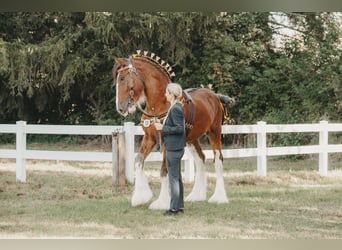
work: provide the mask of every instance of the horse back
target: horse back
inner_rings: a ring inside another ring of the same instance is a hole
[[[189,120],[189,116],[193,118],[192,124],[193,126],[190,131],[191,134],[198,136],[202,135],[206,133],[210,130],[217,129],[221,129],[222,119],[222,112],[221,103],[219,97],[212,91],[208,89],[204,88],[199,88],[197,89],[193,89],[185,90],[188,96],[184,104],[184,113],[186,120]]]

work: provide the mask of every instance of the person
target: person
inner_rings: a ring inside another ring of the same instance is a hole
[[[184,190],[181,172],[181,160],[184,154],[186,143],[185,122],[183,106],[180,100],[182,96],[182,87],[177,83],[169,83],[166,89],[165,95],[167,100],[171,104],[166,117],[162,125],[158,120],[155,124],[156,129],[163,132],[165,148],[166,148],[166,162],[168,173],[170,189],[170,210],[165,211],[164,215],[175,215],[180,212],[184,213]]]

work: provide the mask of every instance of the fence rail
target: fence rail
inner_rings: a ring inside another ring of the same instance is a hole
[[[262,176],[266,176],[267,172],[267,156],[287,155],[298,154],[319,154],[318,170],[321,175],[327,175],[328,171],[328,153],[342,153],[342,144],[328,144],[329,132],[342,132],[342,123],[330,123],[323,121],[317,124],[268,124],[261,121],[254,125],[226,125],[222,126],[222,134],[256,134],[257,138],[257,148],[225,149],[222,150],[224,158],[257,157],[257,175]],[[28,124],[24,121],[18,121],[15,125],[11,124],[0,124],[0,134],[5,133],[9,133],[16,134],[16,149],[0,149],[0,158],[11,158],[16,159],[16,180],[22,182],[26,181],[26,159],[51,160],[84,161],[113,162],[115,152],[84,152],[62,151],[34,150],[28,150],[26,146],[26,134],[45,134],[86,135],[112,135],[113,132],[124,132],[125,144],[125,175],[128,182],[134,183],[134,160],[136,153],[134,149],[135,136],[145,134],[140,126],[136,126],[131,122],[124,123],[124,126],[99,126],[77,125],[32,125]],[[267,147],[267,134],[272,133],[304,133],[306,132],[315,132],[319,133],[319,144],[307,146],[271,147]],[[187,149],[183,159],[185,163],[185,179],[188,181],[194,181],[194,161]],[[162,157],[160,152],[152,152],[145,161],[161,161]],[[207,159],[213,159],[213,152],[210,150],[204,150]]]

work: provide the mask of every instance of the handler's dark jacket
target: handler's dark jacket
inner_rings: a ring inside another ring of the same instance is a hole
[[[184,117],[184,113],[183,109],[182,104],[178,102],[174,104],[170,110],[168,115],[163,125],[164,142],[165,144],[166,150],[170,151],[183,150],[186,145],[185,121]]]

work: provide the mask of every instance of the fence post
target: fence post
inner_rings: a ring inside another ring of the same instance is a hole
[[[125,149],[126,151],[125,142],[125,132],[121,131],[115,131],[117,132],[113,132],[112,141],[112,152],[113,156],[112,161],[112,184],[115,186],[122,186],[126,185],[125,168],[125,161],[126,163],[125,154]]]
[[[25,157],[26,145],[26,131],[25,127],[26,125],[26,121],[17,121],[16,123],[17,127],[16,134],[16,181],[19,182],[26,182],[26,161]]]
[[[118,133],[118,146],[119,150],[118,159],[118,184],[119,186],[123,186],[126,185],[126,178],[125,169],[127,157],[126,159],[126,148],[125,143],[126,145],[125,138],[125,133],[126,132],[122,131]]]
[[[127,181],[132,184],[134,183],[134,171],[135,151],[135,127],[133,122],[125,122],[124,125],[125,138],[126,150],[126,158],[125,173]]]
[[[118,184],[118,179],[119,173],[118,168],[119,170],[119,157],[118,138],[118,133],[117,131],[112,133],[112,185],[115,186]]]
[[[321,121],[320,122],[319,142],[320,149],[319,158],[319,174],[323,176],[326,176],[328,172],[328,121],[323,120]]]
[[[267,157],[266,130],[266,122],[262,121],[258,121],[260,122],[257,122],[258,127],[257,140],[257,175],[260,176],[266,176],[267,170]]]
[[[195,176],[194,169],[194,160],[192,155],[189,151],[188,147],[185,147],[185,153],[187,157],[187,158],[184,162],[184,177],[186,182],[193,182],[194,180],[194,174]]]

